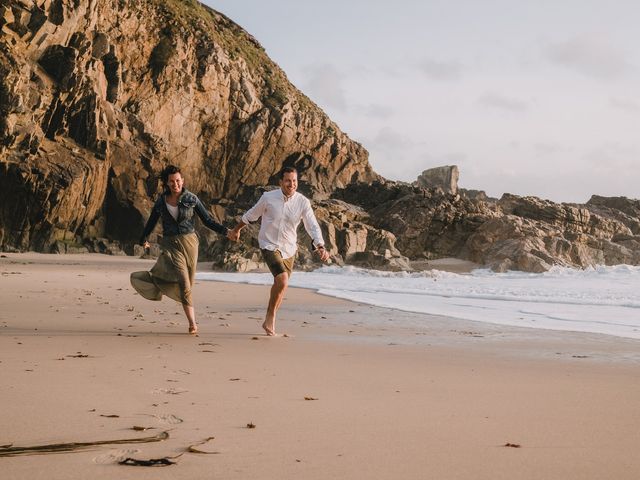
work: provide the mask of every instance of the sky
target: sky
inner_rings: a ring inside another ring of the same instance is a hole
[[[373,169],[390,180],[414,181],[424,169],[455,164],[460,168],[459,187],[486,191],[488,195],[499,198],[504,193],[536,196],[558,202],[585,203],[591,195],[640,197],[640,2],[633,0],[325,0],[207,0],[203,2],[226,15],[255,37],[296,86],[321,107],[349,137],[365,145]]]

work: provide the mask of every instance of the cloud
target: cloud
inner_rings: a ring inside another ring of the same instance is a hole
[[[452,152],[440,154],[436,154],[429,152],[425,152],[419,156],[421,163],[426,167],[422,170],[426,169],[449,165],[456,165],[460,168],[468,159],[468,155],[461,152]]]
[[[499,109],[514,112],[525,112],[528,108],[528,104],[520,100],[492,92],[488,92],[481,96],[478,101],[482,105],[486,107]]]
[[[420,70],[428,77],[431,79],[441,81],[450,81],[457,80],[461,77],[462,69],[458,63],[452,62],[443,62],[430,59],[424,59],[419,65]]]
[[[353,76],[362,79],[367,80],[373,77],[401,78],[404,78],[405,74],[405,69],[394,65],[381,64],[375,65],[358,63],[348,66],[348,72],[349,76]]]
[[[305,78],[302,90],[306,92],[314,101],[325,107],[329,107],[343,111],[347,110],[347,101],[343,82],[346,76],[334,66],[329,64],[308,66],[302,71]]]
[[[412,140],[393,129],[389,127],[383,127],[374,138],[372,142],[380,148],[387,150],[406,150],[412,148],[413,144]]]
[[[640,152],[637,147],[624,145],[617,143],[606,143],[591,149],[585,153],[583,157],[588,163],[592,172],[606,172],[615,173],[615,177],[628,178],[638,175],[636,166],[638,157],[640,156]]]
[[[363,139],[363,143],[370,153],[369,159],[375,171],[389,179],[395,180],[415,178],[415,169],[413,164],[416,159],[415,151],[416,143],[407,136],[388,126],[385,126],[377,131],[375,135],[368,139]]]
[[[631,64],[625,59],[623,54],[614,47],[605,36],[593,34],[589,35],[584,34],[572,38],[560,43],[549,45],[545,48],[545,55],[552,63],[567,68],[585,75],[599,79],[613,79],[623,75],[632,69]]]
[[[591,194],[597,194],[607,196],[626,196],[630,198],[639,199],[637,186],[640,181],[640,172],[637,167],[637,160],[640,156],[640,149],[634,146],[624,145],[617,143],[607,143],[591,149],[584,154],[582,167],[577,170],[579,177],[578,183],[582,185],[582,190]]]
[[[560,153],[567,152],[568,149],[562,145],[555,143],[537,142],[533,144],[533,152],[535,153],[536,157],[554,155]]]
[[[389,106],[380,104],[370,104],[368,105],[359,105],[356,109],[358,113],[367,117],[381,119],[387,119],[395,113],[395,109]]]
[[[610,105],[615,108],[631,113],[640,114],[640,103],[630,99],[614,98],[610,98]]]

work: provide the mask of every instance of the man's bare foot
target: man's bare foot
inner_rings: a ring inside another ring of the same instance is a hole
[[[276,336],[275,330],[274,330],[273,326],[274,322],[268,322],[268,320],[264,320],[266,321],[262,324],[262,327],[265,331],[267,336]]]
[[[198,329],[197,325],[194,324],[189,326],[189,334],[194,335],[195,335],[198,333]]]

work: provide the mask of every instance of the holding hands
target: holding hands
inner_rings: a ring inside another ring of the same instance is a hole
[[[240,235],[240,229],[236,228],[228,230],[227,235],[226,235],[229,240],[235,242],[239,241]]]
[[[226,236],[228,240],[235,242],[239,241],[240,235],[241,230],[246,226],[244,223],[240,222],[237,226],[232,229],[228,229]],[[318,245],[315,251],[323,262],[329,260],[330,256],[329,252],[325,249],[324,245]]]

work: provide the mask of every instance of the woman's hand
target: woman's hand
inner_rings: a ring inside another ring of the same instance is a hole
[[[226,235],[229,240],[235,242],[237,242],[239,240],[240,236],[240,231],[235,228],[234,229],[228,230],[227,235]]]

